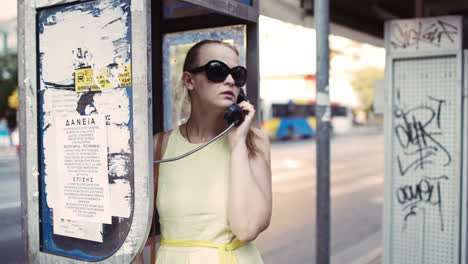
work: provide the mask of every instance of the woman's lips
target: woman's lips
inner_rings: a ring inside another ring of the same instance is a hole
[[[231,97],[234,97],[234,93],[230,91],[227,91],[222,93],[223,95],[227,95]]]

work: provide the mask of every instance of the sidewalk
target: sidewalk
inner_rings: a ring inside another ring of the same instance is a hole
[[[382,258],[382,235],[380,230],[359,243],[336,254],[331,257],[331,264],[342,264],[346,263],[353,264],[382,264],[381,256]]]

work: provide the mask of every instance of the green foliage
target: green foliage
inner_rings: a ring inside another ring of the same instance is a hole
[[[384,71],[382,68],[374,67],[367,67],[357,71],[354,76],[354,78],[351,82],[351,85],[357,94],[360,100],[364,111],[368,113],[372,110],[373,106],[374,96],[374,80],[380,80],[384,78]]]
[[[18,110],[19,106],[19,98],[18,89],[17,87],[9,97],[8,100],[8,104],[11,109]]]
[[[18,79],[18,71],[17,54],[10,54],[8,55],[0,56],[0,116],[2,116],[5,112],[8,107],[8,99],[9,97],[17,87]]]

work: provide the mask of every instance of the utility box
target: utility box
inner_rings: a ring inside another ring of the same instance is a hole
[[[385,113],[385,188],[384,217],[384,263],[389,264],[439,263],[450,264],[466,263],[466,200],[467,192],[466,183],[467,177],[466,142],[466,82],[467,76],[464,70],[466,59],[463,54],[465,31],[463,18],[458,16],[447,16],[405,20],[388,21],[385,26],[385,46],[387,54],[385,86],[387,103]]]

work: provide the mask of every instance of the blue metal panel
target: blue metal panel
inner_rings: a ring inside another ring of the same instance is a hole
[[[248,5],[252,5],[252,0],[235,0],[237,1]]]

